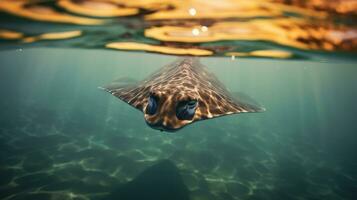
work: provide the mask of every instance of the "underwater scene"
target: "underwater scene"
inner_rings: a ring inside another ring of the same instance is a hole
[[[251,200],[357,200],[357,24],[357,0],[135,0],[0,0],[0,199],[10,200]]]

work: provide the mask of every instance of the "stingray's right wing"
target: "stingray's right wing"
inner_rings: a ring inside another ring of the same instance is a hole
[[[143,112],[143,108],[147,101],[148,97],[150,93],[150,88],[145,86],[145,85],[140,84],[136,84],[136,83],[132,81],[128,81],[127,79],[119,79],[115,81],[114,81],[110,84],[106,86],[102,87],[98,87],[110,93],[125,102],[137,109]]]

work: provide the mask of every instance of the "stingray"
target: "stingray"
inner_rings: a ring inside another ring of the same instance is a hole
[[[165,66],[142,81],[138,82],[134,82],[127,79],[119,79],[115,81],[107,86],[101,88],[109,92],[113,95],[137,109],[143,112],[146,123],[151,127],[163,131],[176,131],[187,125],[197,121],[209,119],[232,114],[255,112],[261,112],[266,110],[246,95],[232,95],[220,81],[216,77],[214,74],[209,72],[204,65],[199,62],[198,58],[190,57],[185,57]]]

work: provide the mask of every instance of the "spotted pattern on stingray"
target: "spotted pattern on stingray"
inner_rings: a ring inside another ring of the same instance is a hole
[[[143,112],[147,123],[154,128],[157,127],[162,130],[176,130],[195,121],[207,119],[232,114],[250,112],[257,112],[264,111],[264,108],[254,104],[245,102],[233,97],[228,91],[222,83],[199,62],[198,58],[188,57],[179,59],[175,62],[165,66],[141,82],[134,84],[124,84],[119,82],[115,82],[103,88],[120,99]],[[176,117],[176,108],[179,102],[187,101],[196,100],[197,106],[193,118],[189,120],[181,120]],[[149,102],[149,97],[154,94],[158,100],[158,110],[153,116],[144,112]]]

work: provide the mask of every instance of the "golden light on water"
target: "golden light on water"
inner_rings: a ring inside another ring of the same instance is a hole
[[[212,42],[226,40],[266,41],[271,42],[300,49],[324,50],[329,51],[339,49],[353,50],[357,43],[357,38],[356,29],[350,29],[346,27],[335,27],[337,28],[322,25],[318,26],[305,20],[299,19],[289,19],[253,20],[245,22],[218,22],[209,27],[206,32],[200,32],[198,28],[178,26],[170,26],[152,27],[145,30],[145,36],[162,41],[193,43],[197,43]],[[350,45],[345,41],[351,41]],[[196,36],[200,34],[200,38]],[[344,47],[340,45],[344,43]]]
[[[199,29],[195,28],[193,29],[192,30],[192,35],[194,36],[198,36],[200,32]]]
[[[209,0],[211,1],[203,0],[187,0],[185,1],[170,1],[171,5],[175,8],[171,10],[158,10],[157,12],[145,16],[145,19],[150,20],[157,20],[180,19],[195,19],[210,18],[219,19],[237,17],[247,18],[251,17],[260,16],[278,16],[282,14],[279,10],[275,9],[272,7],[267,7],[262,1],[258,0],[252,0],[248,1],[240,0]]]
[[[34,20],[52,22],[57,22],[74,24],[89,25],[96,25],[104,23],[104,21],[98,19],[94,19],[76,16],[64,13],[59,12],[50,7],[34,4],[38,1],[26,1],[20,0],[16,1],[10,0],[0,0],[0,10],[7,12],[14,15]]]
[[[355,0],[311,0],[307,1],[301,0],[293,0],[295,1],[287,0],[272,0],[272,2],[277,2],[295,6],[312,10],[317,10],[334,13],[341,14],[357,14],[357,1]]]
[[[35,41],[46,40],[55,40],[68,39],[78,37],[82,34],[82,31],[76,30],[75,31],[57,32],[50,33],[46,33],[35,36],[31,36],[23,38],[22,42],[26,43],[37,42]]]
[[[23,33],[18,32],[10,30],[2,29],[0,29],[0,39],[6,39],[10,40],[19,39],[23,37]]]
[[[257,51],[245,52],[228,52],[224,55],[231,56],[232,60],[236,59],[234,58],[237,57],[247,57],[252,56],[257,57],[276,58],[284,59],[289,58],[290,58],[293,56],[291,52],[279,50],[255,50]]]
[[[182,54],[182,49],[187,49],[186,54],[204,55],[213,54],[225,55],[235,52],[237,56],[266,56],[265,48],[258,45],[247,53],[240,46],[241,42],[256,44],[263,42],[268,45],[275,45],[282,51],[288,47],[302,50],[333,51],[357,51],[357,26],[349,21],[343,22],[346,16],[352,19],[357,16],[357,0],[338,0],[334,1],[326,0],[314,0],[310,1],[296,0],[292,1],[284,0],[179,0],[138,0],[134,1],[118,0],[54,0],[50,6],[47,1],[35,0],[0,0],[0,11],[16,16],[36,21],[82,25],[102,26],[100,30],[109,34],[112,42],[133,42],[143,45],[135,46],[142,50],[173,54],[172,48],[180,49],[178,54]],[[45,31],[34,36],[21,31],[4,29],[0,31],[0,39],[27,42],[35,42],[41,40],[51,40],[46,36],[46,32],[51,36],[56,31]],[[127,32],[121,35],[116,34],[115,26],[124,26]],[[82,31],[77,37],[85,37],[92,29],[85,29],[89,32],[83,32],[84,29],[76,27],[75,30]],[[139,38],[142,38],[144,31],[145,40],[149,39],[154,45],[145,46]],[[111,42],[107,39],[101,39],[102,35],[98,34],[98,41],[102,40],[101,47]],[[125,24],[121,24],[120,18],[137,15],[141,16],[132,19],[125,18]],[[270,58],[278,55],[270,54]],[[335,20],[336,15],[341,18]],[[191,53],[199,50],[200,53]],[[284,56],[289,59],[292,56]]]
[[[189,9],[189,13],[191,16],[195,16],[197,12],[195,8],[191,8]]]
[[[129,42],[114,42],[106,45],[107,49],[108,48],[123,50],[138,50],[145,51],[162,53],[166,54],[181,55],[187,55],[204,56],[208,56],[213,54],[214,53],[208,50],[193,48],[184,48],[168,47],[141,43]]]
[[[138,8],[120,8],[119,5],[112,2],[94,0],[84,1],[63,0],[59,0],[58,5],[67,10],[74,13],[84,15],[98,17],[111,17],[126,16],[138,14],[139,10]]]

